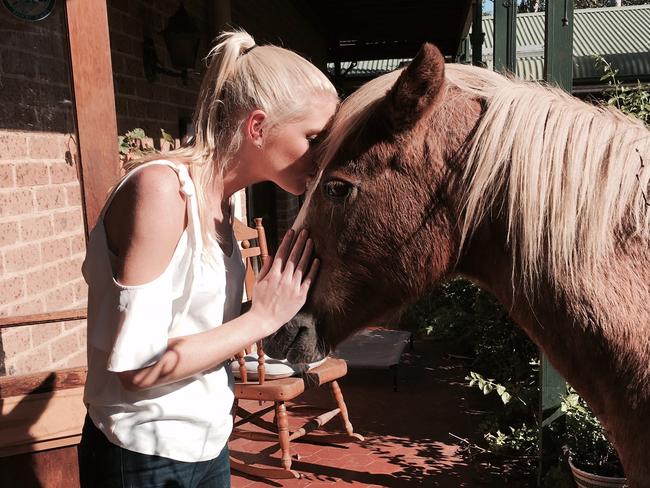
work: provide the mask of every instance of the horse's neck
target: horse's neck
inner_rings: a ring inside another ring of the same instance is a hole
[[[618,447],[632,451],[621,455],[635,457],[639,453],[631,452],[644,448],[630,445],[629,437],[634,431],[650,433],[650,345],[647,339],[650,335],[650,259],[647,242],[629,242],[619,248],[619,254],[613,256],[591,276],[581,276],[582,282],[574,289],[551,283],[542,284],[535,294],[524,295],[522,283],[512,283],[513,261],[498,226],[479,230],[470,243],[460,263],[459,271],[476,279],[495,294],[509,312],[513,319],[545,353],[559,372],[587,401],[611,433]],[[644,443],[649,437],[641,435]]]

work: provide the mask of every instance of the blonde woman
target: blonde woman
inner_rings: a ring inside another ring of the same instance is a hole
[[[88,411],[79,452],[82,487],[230,487],[227,441],[231,431],[232,383],[226,361],[246,346],[274,332],[300,310],[319,266],[312,258],[312,244],[306,233],[285,236],[273,260],[260,272],[251,311],[239,316],[244,268],[232,231],[230,197],[237,191],[259,181],[272,181],[292,194],[302,194],[315,169],[310,148],[337,107],[336,89],[318,69],[292,51],[273,46],[257,46],[249,34],[240,31],[221,34],[212,50],[194,118],[195,136],[192,145],[132,168],[113,191],[90,237],[83,272],[89,287],[88,328],[88,375],[84,398]]]

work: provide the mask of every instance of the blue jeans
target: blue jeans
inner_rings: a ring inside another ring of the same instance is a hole
[[[217,458],[200,462],[182,462],[159,456],[142,454],[127,450],[111,443],[93,423],[89,416],[86,416],[78,452],[81,488],[230,488],[230,470],[228,449],[226,445]]]

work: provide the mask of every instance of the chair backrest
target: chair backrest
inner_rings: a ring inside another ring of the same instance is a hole
[[[241,253],[245,266],[245,288],[246,298],[249,302],[253,298],[256,275],[269,257],[265,233],[261,218],[257,218],[253,219],[255,224],[254,228],[248,226],[238,219],[234,217],[233,226],[235,237],[241,248]],[[258,365],[257,367],[259,384],[263,384],[265,379],[264,351],[263,350],[262,341],[258,341],[256,345],[258,358]],[[252,350],[252,345],[236,355],[239,365],[239,370],[241,381],[245,383],[248,381],[245,360],[245,355]]]

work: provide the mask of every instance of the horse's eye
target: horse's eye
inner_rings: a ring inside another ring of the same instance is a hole
[[[325,182],[323,188],[324,193],[330,200],[337,201],[341,201],[347,199],[351,194],[353,189],[353,185],[348,182],[341,180],[336,179],[332,179]]]

